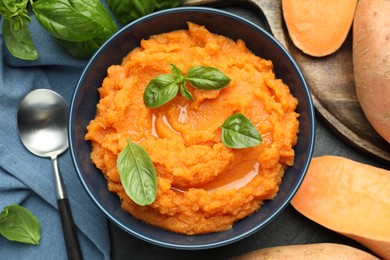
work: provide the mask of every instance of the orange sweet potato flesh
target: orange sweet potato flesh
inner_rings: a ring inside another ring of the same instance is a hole
[[[345,40],[350,30],[352,24],[357,3],[357,0],[282,0],[282,7],[284,19],[288,30],[289,35],[295,46],[307,54],[316,57],[322,57],[333,53],[339,49]]]
[[[353,27],[353,60],[355,81],[357,96],[361,106],[369,122],[374,128],[386,141],[390,143],[390,46],[390,1],[386,0],[360,0],[357,7]]]
[[[248,260],[265,259],[269,260],[292,259],[301,259],[310,260],[319,259],[324,260],[347,259],[372,260],[377,260],[378,258],[364,251],[346,245],[331,243],[319,243],[315,244],[295,245],[279,246],[256,250],[232,259],[237,260]]]
[[[320,156],[312,159],[306,176],[298,191],[291,202],[295,209],[308,218],[327,228],[342,234],[359,242],[383,259],[390,259],[390,171],[354,161],[343,157],[335,156]]]

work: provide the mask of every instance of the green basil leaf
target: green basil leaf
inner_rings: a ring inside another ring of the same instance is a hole
[[[172,64],[170,64],[172,73],[173,76],[178,79],[181,77],[183,77],[183,73],[176,65]],[[181,81],[183,80],[182,78]]]
[[[94,39],[92,39],[85,41],[78,42],[61,40],[62,39],[56,39],[60,46],[61,46],[65,49],[74,57],[80,59],[86,59],[92,56],[95,52],[100,46],[101,44],[97,43]]]
[[[190,93],[186,87],[186,84],[184,83],[182,83],[180,87],[180,92],[182,96],[191,101],[193,101],[194,100],[191,93]]]
[[[184,1],[182,0],[155,0],[156,4],[155,5],[155,10],[161,10],[169,8],[173,8],[178,7],[182,5]]]
[[[155,0],[108,0],[107,2],[110,9],[119,22],[124,25],[128,23],[145,15],[153,12],[155,7]]]
[[[157,192],[157,175],[153,164],[146,150],[140,145],[132,142],[128,139],[128,145],[119,153],[117,160],[117,167],[122,184],[128,196],[136,203],[142,206],[151,204],[155,200]]]
[[[146,107],[153,108],[159,107],[165,104],[174,98],[177,94],[179,89],[180,79],[177,79],[174,75],[170,74],[162,74],[152,79],[148,84],[145,90],[143,95],[144,103]]]
[[[25,60],[35,60],[39,57],[31,37],[30,32],[26,24],[14,19],[5,19],[3,23],[2,30],[3,37],[6,45],[9,51],[14,57]]]
[[[245,117],[242,113],[236,113],[227,118],[221,127],[222,129],[222,141],[225,146],[238,149],[252,147],[258,145],[263,142],[260,134],[255,126],[251,123],[249,119]]]
[[[203,66],[194,66],[190,68],[185,76],[185,80],[189,82],[191,86],[199,89],[206,90],[215,90],[223,88],[229,85],[230,79],[224,73],[217,69],[213,67]]]
[[[91,39],[86,41],[69,41],[58,39],[57,38],[57,42],[73,56],[79,59],[83,59],[90,58],[97,50],[111,35],[112,34],[103,33],[97,37]]]
[[[86,41],[96,37],[105,32],[111,34],[115,33],[117,30],[117,26],[108,12],[99,0],[40,0],[33,3],[32,6],[33,12],[38,22],[49,32],[57,38],[69,41]]]
[[[18,205],[14,204],[4,208],[0,214],[0,234],[9,240],[14,241],[35,245],[39,244],[40,238],[40,224],[36,217],[27,209]]]

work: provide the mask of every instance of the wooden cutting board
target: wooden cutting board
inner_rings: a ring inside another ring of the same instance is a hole
[[[290,52],[301,69],[310,88],[317,116],[337,135],[353,147],[363,152],[367,155],[384,163],[390,165],[390,144],[378,135],[368,122],[358,102],[355,90],[352,60],[352,37],[351,32],[339,50],[335,53],[326,57],[318,58],[311,57],[305,54],[295,47],[288,35],[288,32],[284,23],[281,5],[281,0],[188,0],[183,3],[187,6],[202,5],[215,6],[244,5],[252,9],[255,8],[261,16],[265,18],[269,26],[269,30],[278,41]]]

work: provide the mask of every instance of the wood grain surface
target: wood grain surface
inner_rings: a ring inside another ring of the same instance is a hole
[[[390,166],[390,144],[380,137],[368,122],[363,112],[357,99],[355,88],[352,61],[352,37],[351,32],[344,43],[338,51],[328,56],[320,58],[311,57],[305,54],[296,48],[289,37],[283,18],[281,0],[188,0],[184,2],[186,6],[198,6],[202,5],[209,6],[245,5],[252,9],[256,9],[256,12],[265,19],[268,24],[268,29],[273,35],[291,54],[300,68],[308,84],[311,91],[314,106],[318,117],[327,124],[328,128],[353,147],[363,152],[367,155],[384,163]]]

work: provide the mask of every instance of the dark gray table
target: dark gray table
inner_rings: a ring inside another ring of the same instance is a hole
[[[176,250],[160,247],[143,241],[128,234],[110,222],[110,233],[112,246],[111,259],[184,259],[188,260],[193,259],[225,259],[258,249],[275,246],[298,244],[303,244],[329,242],[345,244],[370,252],[369,250],[352,240],[329,230],[317,224],[298,213],[290,204],[278,217],[264,228],[256,233],[244,239],[232,244],[213,249],[194,251]],[[317,120],[316,131],[316,140],[314,154],[313,156],[330,155],[336,155],[343,156],[358,161],[380,167],[386,167],[379,162],[356,150],[347,143],[340,139],[329,130],[322,121]],[[260,25],[263,23],[254,10],[242,7],[230,7],[224,9],[242,16]]]

